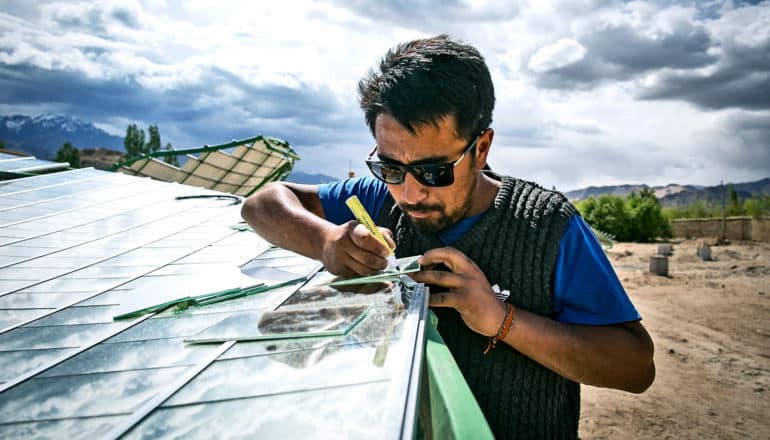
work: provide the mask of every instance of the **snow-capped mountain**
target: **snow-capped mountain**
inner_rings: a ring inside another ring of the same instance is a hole
[[[57,150],[66,142],[71,142],[76,148],[94,148],[101,147],[109,149],[123,151],[123,139],[118,136],[111,135],[105,131],[96,127],[92,124],[71,116],[56,114],[44,114],[33,117],[21,115],[5,116],[0,116],[0,138],[4,143],[6,148],[27,152],[41,159],[54,159]]]

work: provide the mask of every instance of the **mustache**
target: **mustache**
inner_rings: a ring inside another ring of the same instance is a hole
[[[415,211],[441,211],[442,209],[440,206],[421,203],[413,205],[405,204],[399,204],[399,208],[404,212]]]

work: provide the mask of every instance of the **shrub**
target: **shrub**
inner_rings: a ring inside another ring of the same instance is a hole
[[[608,194],[597,197],[592,197],[578,203],[577,207],[587,222],[594,228],[613,235],[620,241],[636,241],[649,242],[659,237],[663,238],[670,237],[672,232],[670,222],[663,214],[660,204],[652,189],[645,189],[638,193],[633,192],[626,197]]]
[[[61,148],[57,151],[55,161],[58,162],[68,162],[72,168],[80,168],[80,153],[78,149],[73,146],[70,142],[65,142]]]

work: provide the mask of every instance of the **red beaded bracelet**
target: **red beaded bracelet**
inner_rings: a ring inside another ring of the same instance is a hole
[[[498,332],[495,336],[489,338],[489,341],[487,346],[483,353],[486,355],[491,349],[495,348],[498,340],[504,339],[507,335],[512,325],[515,321],[514,316],[514,307],[510,303],[506,303],[506,315],[504,320]]]

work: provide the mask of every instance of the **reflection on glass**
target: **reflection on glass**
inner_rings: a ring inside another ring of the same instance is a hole
[[[196,335],[185,340],[185,342],[220,342],[232,340],[238,340],[242,341],[340,335],[346,333],[359,321],[363,318],[368,306],[346,306],[344,307],[330,307],[315,309],[303,309],[284,311],[244,313],[229,317]]]
[[[331,347],[325,346],[319,341],[319,346],[310,350],[273,354],[262,356],[216,361],[175,394],[164,404],[169,406],[219,400],[272,395],[318,389],[331,389],[337,387],[391,379],[393,375],[401,366],[391,362],[383,369],[371,363],[377,348],[367,345],[351,345]]]
[[[254,398],[179,407],[165,408],[157,410],[124,437],[129,439],[150,438],[220,438],[224,433],[245,438],[303,439],[378,438],[383,431],[384,398],[388,391],[389,380],[352,386]]]
[[[109,339],[108,342],[121,342],[184,337],[193,335],[223,319],[226,314],[218,314],[187,315],[178,317],[171,317],[155,318],[148,319]]]
[[[0,351],[28,349],[63,348],[72,347],[79,347],[120,328],[126,327],[127,323],[111,323],[109,324],[90,324],[44,327],[21,327],[0,335]]]
[[[25,373],[47,364],[57,358],[75,350],[73,347],[66,349],[29,350],[19,351],[12,351],[0,352],[0,382],[8,382]]]
[[[254,356],[292,351],[314,350],[327,344],[337,346],[356,344],[364,344],[377,345],[387,337],[389,331],[391,339],[397,339],[401,337],[404,320],[400,318],[406,316],[406,312],[402,309],[383,312],[374,312],[370,310],[362,321],[355,326],[351,331],[344,335],[325,338],[310,338],[285,340],[243,342],[238,343],[220,357],[219,360]]]
[[[306,287],[296,292],[285,301],[280,307],[284,307],[298,305],[311,305],[317,307],[322,303],[333,304],[346,299],[352,299],[360,296],[360,301],[368,303],[383,302],[387,301],[396,285],[389,282],[387,283],[372,283],[332,287],[327,285]]]
[[[111,323],[114,312],[118,306],[77,306],[75,307],[70,307],[35,321],[26,326],[31,327],[50,326],[59,325],[86,324]]]
[[[198,345],[185,345],[181,339],[165,339],[158,340],[100,344],[84,352],[41,374],[40,377],[45,377],[113,371],[123,371],[135,369],[193,365],[200,361],[215,348],[214,346]]]
[[[34,378],[0,394],[0,419],[4,422],[22,422],[35,420],[120,414],[132,412],[184,373],[186,367],[171,368],[47,378]]]
[[[101,417],[81,419],[68,419],[52,421],[47,421],[23,423],[4,425],[0,423],[0,438],[7,439],[52,438],[101,438],[108,434],[115,426],[129,415],[117,416]]]

